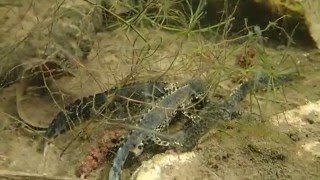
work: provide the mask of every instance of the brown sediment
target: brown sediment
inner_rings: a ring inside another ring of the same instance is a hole
[[[82,163],[76,170],[76,176],[81,178],[85,178],[93,171],[99,168],[106,162],[107,158],[111,155],[113,150],[114,150],[120,145],[121,137],[123,137],[127,131],[123,129],[118,128],[118,129],[111,130],[109,129],[103,132],[102,136],[101,141],[91,147],[90,152],[90,154],[86,156],[82,162]]]

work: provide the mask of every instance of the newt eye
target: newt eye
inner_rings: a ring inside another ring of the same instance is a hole
[[[143,148],[143,144],[142,143],[140,144],[136,147],[140,150],[144,149]]]

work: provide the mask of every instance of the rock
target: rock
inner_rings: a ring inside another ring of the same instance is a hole
[[[320,48],[320,1],[318,0],[304,0],[303,3],[304,11],[305,9],[304,16],[309,29],[310,34],[315,42],[319,50]]]
[[[193,180],[194,179],[217,179],[217,177],[213,177],[213,175],[204,173],[205,169],[197,157],[195,152],[189,152],[181,154],[174,153],[166,154],[159,154],[155,156],[150,160],[146,161],[136,170],[130,180],[159,180],[164,179],[168,180],[173,179],[190,179],[191,176]]]

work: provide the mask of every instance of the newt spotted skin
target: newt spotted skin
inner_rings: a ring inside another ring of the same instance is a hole
[[[166,146],[173,145],[162,141],[152,132],[161,132],[168,127],[171,121],[175,116],[178,111],[188,116],[183,109],[192,102],[194,106],[197,106],[197,100],[204,96],[204,82],[200,80],[194,80],[179,88],[173,84],[153,82],[153,86],[149,83],[135,85],[139,88],[126,88],[120,92],[112,102],[107,104],[107,110],[109,111],[119,107],[119,104],[127,103],[122,98],[137,99],[140,101],[155,101],[158,103],[150,109],[141,120],[137,130],[133,130],[127,135],[123,132],[115,138],[118,143],[109,142],[107,148],[100,148],[99,152],[110,153],[110,150],[117,151],[112,167],[109,174],[109,179],[120,179],[121,171],[129,153],[133,151],[137,155],[145,143],[149,143],[148,146],[154,146],[154,143],[160,145]],[[245,98],[248,93],[254,89],[262,89],[268,86],[271,80],[269,76],[265,74],[260,74],[255,77],[242,83],[239,87],[235,89],[223,103],[209,103],[200,114],[189,118],[191,122],[185,127],[176,139],[175,143],[184,150],[191,150],[196,144],[199,138],[210,129],[209,123],[212,121],[201,117],[214,117],[215,120],[230,120],[237,114],[236,107],[239,102]],[[104,92],[91,97],[91,101],[83,98],[81,102],[92,102],[87,106],[77,106],[85,110],[83,107],[90,107],[90,111],[95,104],[95,110],[102,107],[106,104],[108,98]],[[273,80],[275,86],[294,80],[293,75],[281,75]],[[90,167],[88,166],[82,166],[83,175],[87,176],[89,171],[83,167]],[[87,116],[80,116],[77,114],[75,122],[82,118],[86,121]],[[136,94],[134,89],[143,90],[142,93]],[[97,158],[92,153],[87,159]],[[115,95],[115,90],[109,90],[111,95]],[[64,131],[59,131],[58,135]],[[96,161],[101,165],[100,161]]]
[[[146,114],[139,124],[139,130],[133,130],[126,139],[126,141],[123,146],[119,148],[114,159],[112,168],[110,169],[109,176],[109,180],[116,180],[120,179],[120,175],[124,164],[131,150],[137,147],[145,141],[150,135],[150,131],[161,131],[168,125],[170,120],[177,110],[181,108],[189,105],[193,98],[196,98],[204,93],[204,84],[200,79],[189,81],[186,85],[176,89],[173,89],[172,93],[164,97]]]
[[[105,130],[104,135],[99,137],[108,137],[104,138],[91,148],[89,153],[82,162],[80,166],[76,169],[76,173],[77,177],[84,178],[89,176],[91,172],[103,166],[107,161],[107,159],[114,158],[115,154],[120,147],[124,144],[128,135],[128,131],[119,130],[115,127]],[[135,158],[142,153],[145,149],[149,152],[155,153],[156,152],[162,152],[167,149],[172,145],[170,141],[166,141],[156,136],[152,135],[148,135],[145,140],[141,143],[137,149],[132,149],[130,155],[129,162],[131,163],[133,159],[131,158]],[[191,102],[193,106],[186,109],[177,110],[172,116],[167,118],[171,118],[163,123],[165,123],[161,128],[157,128],[156,131],[159,132],[171,125],[171,123],[174,123],[183,119],[187,120],[191,120],[189,113],[199,110],[204,107],[204,106],[207,101],[204,99],[192,98]],[[179,87],[170,86],[172,87],[165,88],[169,91],[173,91]],[[143,150],[141,149],[143,145]]]
[[[182,150],[190,150],[195,146],[197,142],[210,128],[210,121],[219,120],[232,120],[237,114],[238,116],[237,107],[238,103],[246,97],[248,93],[254,90],[259,90],[267,88],[271,82],[273,86],[278,86],[294,80],[295,75],[291,74],[285,74],[272,78],[268,74],[258,73],[251,79],[247,80],[234,90],[224,102],[218,103],[211,102],[203,109],[203,113],[199,116],[196,115],[190,118],[191,122],[176,138],[176,144],[182,147]],[[195,80],[182,87],[177,89],[171,94],[165,97],[158,104],[158,106],[150,110],[146,116],[144,117],[139,125],[140,128],[149,130],[160,131],[166,126],[168,126],[170,120],[167,116],[171,114],[175,114],[179,107],[186,102],[188,98],[190,103],[192,98],[197,97],[199,100],[204,94],[204,82]],[[122,147],[120,147],[113,162],[113,165],[109,173],[109,180],[119,180],[123,166],[130,151],[144,142],[151,134],[142,130],[131,131],[131,134],[127,137],[126,142]],[[212,118],[214,120],[207,120],[208,117]],[[205,119],[200,117],[207,117]]]
[[[239,114],[237,110],[237,106],[239,102],[243,100],[251,91],[261,90],[266,88],[271,85],[271,81],[272,85],[276,87],[285,84],[294,80],[298,77],[296,76],[298,75],[290,73],[291,74],[283,74],[276,77],[272,78],[266,74],[257,74],[254,78],[247,80],[239,85],[227,98],[226,100],[220,103],[214,102],[210,102],[204,107],[200,113],[178,136],[177,140],[181,145],[181,151],[190,151],[194,147],[195,147],[198,141],[204,134],[210,130],[212,123],[219,121],[231,120]]]
[[[91,96],[76,100],[75,102],[67,106],[64,111],[59,112],[53,120],[45,133],[45,138],[50,139],[54,138],[70,129],[74,126],[82,122],[87,120],[95,114],[100,111],[105,111],[112,112],[118,108],[124,110],[125,108],[120,106],[126,106],[127,98],[137,101],[145,102],[148,100],[156,99],[165,95],[166,93],[164,88],[166,83],[158,82],[147,82],[143,83],[131,84],[121,88],[116,88]],[[112,95],[114,96],[111,102],[110,100]]]
[[[79,99],[67,106],[64,111],[59,112],[55,117],[47,129],[44,135],[44,140],[39,144],[38,151],[43,152],[46,145],[47,140],[51,140],[71,129],[80,123],[88,120],[95,115],[103,113],[114,113],[120,116],[126,116],[128,112],[127,106],[133,107],[133,104],[139,104],[144,103],[149,101],[153,101],[167,94],[165,87],[169,84],[168,83],[162,82],[149,81],[147,82],[129,84],[123,87],[117,88],[113,88],[104,92],[95,94],[95,95]]]

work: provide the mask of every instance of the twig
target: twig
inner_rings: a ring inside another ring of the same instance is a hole
[[[52,176],[39,174],[23,172],[18,171],[0,170],[0,179],[5,180],[18,180],[16,179],[23,180],[31,180],[29,179],[36,180],[68,180],[75,179],[77,178],[70,177]]]

